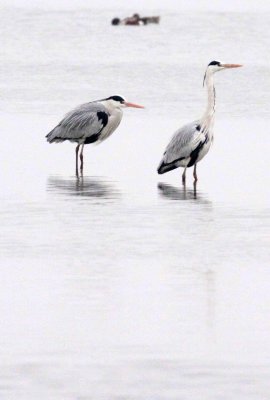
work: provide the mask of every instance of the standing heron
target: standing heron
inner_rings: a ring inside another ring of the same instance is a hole
[[[208,101],[206,110],[201,119],[197,120],[185,125],[174,134],[165,151],[162,159],[158,167],[157,171],[160,175],[167,172],[182,166],[184,169],[182,176],[182,181],[185,185],[186,177],[186,169],[190,167],[194,166],[193,175],[195,183],[197,179],[196,167],[198,162],[207,154],[213,141],[213,130],[215,110],[215,99],[214,74],[215,73],[224,69],[241,67],[243,65],[237,64],[225,64],[218,61],[211,61],[206,70],[203,83],[206,84],[208,95]]]
[[[83,172],[83,150],[85,144],[95,143],[99,143],[105,140],[113,133],[120,123],[122,118],[123,113],[122,109],[127,107],[144,108],[144,107],[136,104],[127,102],[123,97],[116,95],[96,101],[83,104],[68,113],[54,129],[46,135],[47,141],[50,143],[59,143],[67,140],[77,143],[76,150],[76,174],[78,177],[78,159],[79,149],[81,145],[80,158],[80,171]]]

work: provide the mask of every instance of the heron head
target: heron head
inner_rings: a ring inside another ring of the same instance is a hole
[[[205,81],[207,75],[211,75],[219,71],[230,68],[235,68],[242,67],[242,65],[238,64],[231,64],[223,63],[219,61],[214,61],[216,60],[212,61],[208,64],[204,77],[203,85]]]
[[[128,107],[139,108],[144,108],[144,107],[133,103],[127,102],[125,98],[119,95],[115,95],[107,98],[105,100],[110,107],[115,108],[124,108]]]
[[[121,108],[124,104],[126,100],[125,99],[125,98],[119,95],[114,95],[105,99],[105,101],[113,107],[115,108],[119,107]]]

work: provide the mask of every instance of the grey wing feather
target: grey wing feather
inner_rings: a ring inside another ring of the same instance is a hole
[[[171,140],[166,148],[163,158],[163,162],[167,164],[172,162],[181,158],[185,158],[189,157],[190,153],[196,148],[201,139],[201,133],[197,128],[199,124],[199,121],[195,121],[185,125],[177,131],[176,131]]]
[[[168,145],[160,162],[157,170],[159,174],[169,171],[178,167],[179,166],[178,162],[185,159],[189,158],[193,150],[195,150],[201,141],[205,139],[205,134],[201,130],[199,120],[185,125],[177,131],[176,131]]]
[[[106,124],[108,120],[109,115],[106,109],[102,104],[92,103],[87,103],[79,106],[73,110],[68,113],[62,120],[50,133],[46,135],[47,141],[51,143],[54,142],[60,142],[66,140],[77,141],[99,134],[100,132]],[[99,118],[99,114],[107,117],[105,118]]]

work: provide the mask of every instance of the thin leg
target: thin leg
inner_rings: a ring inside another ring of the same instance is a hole
[[[193,172],[194,182],[197,182],[198,179],[196,169],[197,164],[195,163]]]
[[[194,179],[193,186],[194,192],[193,190],[194,199],[197,199],[197,181],[195,180]]]
[[[80,155],[80,159],[81,163],[80,164],[80,170],[82,174],[83,171],[83,154],[84,144],[82,144]]]
[[[184,186],[186,182],[186,173],[187,165],[184,169],[184,171],[182,175],[182,182]]]
[[[75,151],[76,155],[76,174],[77,178],[79,176],[78,169],[78,154],[80,145],[79,143],[76,147]]]

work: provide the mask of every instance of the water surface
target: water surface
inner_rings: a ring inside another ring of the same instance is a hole
[[[268,50],[270,16],[266,14],[215,13],[205,14],[163,12],[161,26],[131,27],[110,27],[111,11],[84,10],[70,11],[28,11],[7,9],[2,11],[0,29],[2,41],[1,56],[1,166],[0,315],[0,393],[2,399],[99,400],[126,400],[213,399],[264,400],[270,397],[269,280],[269,105],[270,101],[268,65],[265,58]],[[217,112],[214,147],[198,167],[199,181],[195,191],[189,170],[186,190],[182,187],[180,169],[161,176],[156,175],[156,166],[173,131],[187,121],[200,117],[206,103],[201,81],[206,64],[215,58],[246,64],[244,69],[217,74]],[[146,106],[146,110],[127,110],[119,128],[110,139],[99,146],[87,146],[85,153],[85,175],[78,180],[74,174],[75,147],[70,144],[48,145],[43,137],[70,108],[80,103],[118,93]]]

